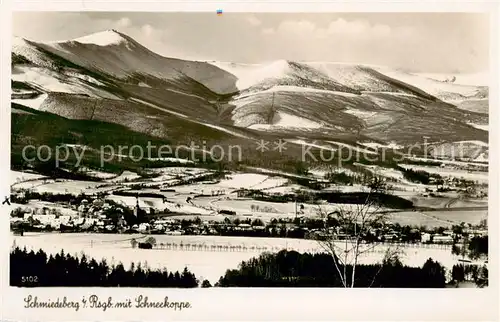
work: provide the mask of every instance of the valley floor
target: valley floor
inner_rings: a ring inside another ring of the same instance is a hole
[[[56,254],[62,250],[66,253],[79,255],[83,253],[98,260],[105,258],[110,265],[122,262],[128,268],[132,262],[141,263],[152,268],[166,268],[170,271],[182,270],[185,266],[201,280],[207,279],[213,284],[224,274],[227,269],[236,269],[241,262],[257,256],[266,251],[276,252],[283,249],[314,253],[323,252],[321,247],[316,241],[292,239],[206,236],[173,236],[155,235],[158,244],[177,244],[177,250],[158,247],[150,250],[132,248],[130,241],[133,237],[139,241],[147,235],[57,233],[28,233],[23,236],[11,236],[15,245],[36,251],[41,249],[50,254]],[[360,263],[364,264],[377,263],[381,261],[388,247],[400,250],[403,264],[416,267],[422,266],[428,258],[433,258],[449,269],[456,263],[459,257],[451,254],[450,247],[434,245],[418,246],[379,245],[372,251],[362,256]],[[219,246],[246,246],[248,251],[236,251],[222,250],[216,251],[193,249],[194,245]],[[185,247],[180,250],[181,243]],[[191,248],[186,247],[191,244]]]

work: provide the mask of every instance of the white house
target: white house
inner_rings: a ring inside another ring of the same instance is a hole
[[[148,223],[142,223],[138,226],[137,230],[141,232],[144,232],[149,230],[150,226]]]
[[[427,233],[422,233],[421,236],[421,242],[423,243],[430,242],[431,238],[431,234]]]

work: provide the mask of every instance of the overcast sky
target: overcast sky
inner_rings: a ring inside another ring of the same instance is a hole
[[[489,42],[488,16],[481,14],[457,13],[296,13],[225,13],[221,16],[211,13],[112,13],[18,12],[13,15],[13,35],[37,41],[67,40],[107,29],[115,29],[130,36],[153,51],[165,56],[204,60],[216,60],[253,63],[282,59],[301,61],[320,61],[361,63],[383,65],[415,71],[434,73],[480,72],[488,70]]]

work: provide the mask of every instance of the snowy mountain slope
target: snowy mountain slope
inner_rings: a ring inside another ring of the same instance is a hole
[[[489,86],[489,78],[488,73],[484,72],[479,73],[468,73],[448,74],[426,73],[415,73],[413,74],[441,82],[450,82],[457,85],[482,86]]]
[[[129,37],[114,31],[106,31],[73,40],[48,43],[36,43],[19,39],[13,43],[12,98],[14,103],[56,114],[72,119],[95,120],[117,123],[136,131],[164,138],[180,137],[201,140],[206,136],[223,140],[243,139],[247,143],[260,137],[275,136],[286,138],[346,137],[353,141],[407,144],[422,141],[424,137],[452,142],[470,140],[487,140],[488,134],[483,125],[488,124],[488,114],[476,112],[471,100],[483,100],[476,95],[487,95],[487,88],[443,83],[420,76],[405,74],[385,67],[332,63],[300,63],[282,60],[260,65],[239,64],[215,62],[205,63],[162,57],[150,51]],[[460,99],[459,107],[438,100],[443,88]],[[410,84],[401,80],[403,76],[409,78]],[[471,99],[461,94],[474,95]]]
[[[283,92],[274,94],[274,106],[271,110],[272,94],[255,95],[246,99],[246,103],[233,109],[232,114],[235,125],[261,130],[287,132],[300,130],[304,135],[308,132],[315,133],[329,133],[333,135],[344,133],[350,133],[354,136],[361,135],[388,142],[394,142],[409,144],[421,141],[426,135],[434,140],[463,140],[468,137],[475,137],[487,140],[488,133],[470,125],[486,123],[488,118],[481,114],[470,112],[465,112],[443,103],[427,102],[410,98],[379,93],[375,95],[387,95],[374,100],[373,94],[364,94],[358,97],[338,96],[334,94],[324,95],[306,95],[289,92]],[[282,117],[284,113],[287,117]],[[440,117],[436,118],[437,113]]]
[[[12,74],[11,79],[14,81],[27,84],[30,86],[35,88],[42,92],[59,92],[79,94],[84,94],[92,97],[113,98],[117,98],[117,96],[105,90],[99,88],[101,84],[90,76],[72,72],[67,73],[54,71],[47,68],[28,66],[14,66],[12,69]]]
[[[461,85],[459,84],[443,82],[429,78],[384,67],[379,67],[375,70],[385,75],[392,78],[414,86],[444,101],[450,101],[471,98],[486,98],[488,94],[487,87],[481,86]]]
[[[360,91],[377,92],[383,92],[404,93],[417,96],[427,96],[429,95],[420,89],[411,87],[407,84],[396,82],[385,75],[376,72],[376,66],[355,65],[351,64],[341,63],[311,62],[306,63],[306,64],[323,72],[336,81]]]
[[[224,69],[229,72],[234,74],[238,79],[236,84],[241,93],[255,92],[269,89],[275,86],[293,86],[329,90],[359,94],[359,91],[339,83],[332,79],[322,72],[307,65],[291,61],[283,60],[278,60],[273,62],[261,65],[254,65],[238,64],[218,62],[210,62],[214,65]]]
[[[231,93],[237,90],[234,84],[236,80],[234,76],[212,65],[202,62],[188,61],[163,57],[151,51],[131,38],[114,30],[109,30],[72,40],[47,43],[38,43],[37,45],[78,65],[97,70],[120,79],[125,79],[135,74],[149,75],[166,80],[176,80],[185,77],[192,78],[217,93]]]

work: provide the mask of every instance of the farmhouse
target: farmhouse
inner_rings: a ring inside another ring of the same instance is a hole
[[[453,243],[453,237],[452,237],[448,235],[433,235],[432,237],[432,241],[435,243],[445,244],[449,244]]]

